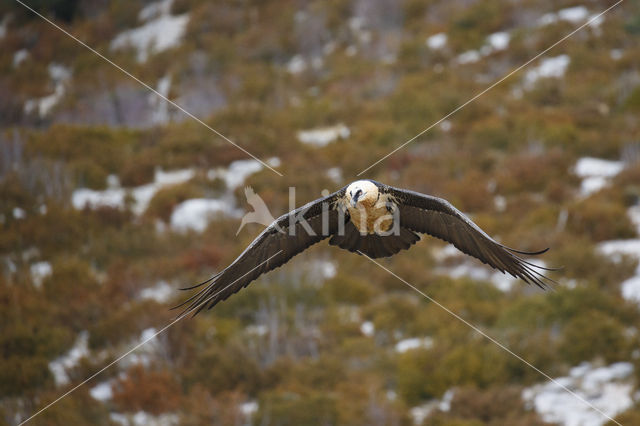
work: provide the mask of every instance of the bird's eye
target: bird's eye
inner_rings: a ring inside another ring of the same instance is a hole
[[[357,198],[361,196],[363,191],[360,189],[358,189],[355,195],[356,199]]]

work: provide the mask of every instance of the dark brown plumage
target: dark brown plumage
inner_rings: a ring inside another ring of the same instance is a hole
[[[203,288],[176,308],[186,306],[180,316],[193,312],[194,316],[203,309],[209,309],[238,291],[265,273],[277,268],[312,245],[330,237],[329,244],[373,258],[387,257],[409,248],[420,239],[420,234],[427,234],[448,242],[463,252],[501,271],[544,289],[553,282],[539,271],[550,269],[535,265],[523,259],[520,255],[538,255],[547,251],[523,252],[507,247],[497,242],[448,202],[443,199],[385,185],[378,182],[368,180],[355,182],[330,195],[311,202],[280,217],[260,234],[227,268],[205,281],[188,289]],[[373,209],[373,203],[382,211],[388,213],[399,226],[395,234],[385,235],[360,230],[355,224],[365,225],[350,218],[357,208]],[[293,219],[302,216],[308,224]]]

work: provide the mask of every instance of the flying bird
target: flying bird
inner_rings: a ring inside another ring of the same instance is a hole
[[[548,251],[525,252],[506,247],[493,239],[461,212],[444,199],[390,186],[371,180],[358,180],[333,193],[313,201],[276,219],[227,267],[204,282],[182,290],[200,289],[197,293],[173,309],[186,306],[179,317],[192,312],[196,314],[204,309],[209,309],[246,286],[263,274],[279,267],[312,245],[329,238],[329,244],[373,258],[388,257],[407,249],[420,240],[423,233],[448,242],[464,253],[474,257],[496,269],[544,289],[554,282],[539,270],[554,270],[533,264],[522,258],[521,255],[538,255]]]

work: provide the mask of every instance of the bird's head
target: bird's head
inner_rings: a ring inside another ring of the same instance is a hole
[[[366,180],[360,180],[350,184],[346,190],[346,195],[347,201],[351,206],[355,208],[359,205],[373,205],[377,200],[379,195],[377,186],[373,182]]]

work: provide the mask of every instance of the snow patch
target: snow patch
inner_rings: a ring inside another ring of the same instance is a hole
[[[159,281],[156,285],[141,290],[139,294],[139,298],[143,300],[153,300],[159,303],[164,303],[168,301],[174,293],[174,288],[165,281]]]
[[[211,219],[221,215],[237,218],[242,216],[243,210],[236,207],[236,202],[233,191],[243,185],[247,177],[263,169],[263,164],[254,159],[233,161],[227,168],[220,168],[209,170],[206,176],[211,180],[219,178],[224,180],[227,188],[225,193],[219,199],[193,199],[187,200],[175,207],[170,221],[172,229],[184,232],[191,230],[198,232],[204,231]],[[265,162],[270,166],[277,168],[280,164],[280,158],[272,157]]]
[[[525,74],[524,83],[525,88],[529,89],[533,88],[534,84],[541,78],[562,78],[565,74],[567,68],[570,62],[569,56],[565,54],[562,54],[558,56],[543,59],[538,66],[530,70]]]
[[[16,68],[30,56],[28,55],[30,55],[28,50],[23,48],[15,52],[13,56],[12,63],[12,67]]]
[[[92,398],[102,402],[105,402],[112,399],[113,395],[111,381],[106,381],[98,384],[90,389],[89,392]]]
[[[173,0],[162,0],[150,4],[141,9],[138,15],[138,19],[143,22],[163,16],[169,15],[170,13]]]
[[[26,217],[26,213],[25,210],[19,207],[14,207],[12,211],[12,214],[15,219],[20,220],[25,218]]]
[[[34,286],[38,288],[41,286],[45,278],[46,278],[52,274],[52,267],[50,263],[46,261],[42,261],[34,263],[30,266],[30,272],[32,281]]]
[[[115,412],[110,413],[110,420],[115,423],[125,426],[175,426],[180,424],[180,418],[177,414],[171,413],[166,413],[158,415],[153,415],[144,411],[139,411],[132,415],[130,414],[115,413]]]
[[[622,49],[613,49],[610,51],[610,55],[611,59],[616,60],[616,61],[621,59],[623,57],[624,53]]]
[[[372,337],[375,333],[375,327],[372,321],[366,321],[361,324],[360,329],[361,333],[366,336],[368,337]]]
[[[439,33],[431,36],[427,38],[426,43],[429,48],[433,50],[438,50],[443,48],[446,46],[448,38],[446,34],[444,33]]]
[[[154,182],[129,189],[120,187],[117,178],[110,176],[108,179],[109,188],[105,190],[93,190],[85,188],[75,189],[72,194],[72,205],[77,209],[82,209],[86,206],[93,208],[105,207],[118,208],[124,208],[127,192],[129,191],[134,200],[132,210],[135,214],[140,215],[147,209],[149,203],[157,191],[165,187],[175,185],[186,182],[195,176],[195,169],[181,169],[167,172],[157,169],[154,176]]]
[[[250,401],[240,404],[240,412],[245,416],[249,417],[256,413],[258,410],[259,406],[257,402],[255,401]]]
[[[481,56],[480,52],[476,50],[470,50],[461,54],[457,57],[457,61],[459,64],[463,64],[474,63],[480,60]]]
[[[50,362],[49,364],[49,368],[53,375],[56,385],[59,386],[69,383],[69,378],[67,374],[67,370],[76,366],[81,359],[89,355],[88,344],[89,333],[86,331],[82,331],[78,336],[72,348],[65,354]]]
[[[150,53],[154,54],[178,46],[185,32],[189,18],[188,14],[174,16],[170,14],[172,0],[163,0],[163,1],[152,4],[141,10],[139,18],[147,23],[137,28],[124,31],[115,37],[110,44],[110,49],[115,50],[130,47],[135,48],[137,61],[141,63],[146,61]]]
[[[562,9],[557,12],[544,14],[543,16],[538,19],[538,25],[542,26],[549,25],[555,23],[559,21],[564,21],[569,22],[575,24],[580,22],[586,20],[589,14],[587,8],[583,6],[576,6],[573,7]]]
[[[568,376],[555,379],[596,407],[608,416],[613,417],[629,408],[633,405],[632,395],[633,387],[631,378],[633,371],[633,364],[626,362],[620,362],[601,367],[594,367],[591,363],[585,362],[571,369]],[[532,386],[524,390],[522,396],[526,403],[534,408],[545,422],[558,423],[565,426],[599,426],[607,423],[608,419],[553,382],[548,382]]]
[[[249,159],[245,160],[238,160],[229,164],[228,168],[219,168],[208,172],[208,178],[211,179],[220,178],[224,180],[228,189],[232,191],[241,186],[249,176],[262,170],[263,166],[260,162],[254,159]],[[272,164],[274,159],[270,159],[266,163],[273,167],[278,167]],[[279,159],[275,158],[276,162],[279,162]]]
[[[156,124],[160,124],[168,122],[170,118],[169,111],[169,103],[164,99],[158,96],[154,93],[149,93],[149,103],[152,109],[151,118],[152,123]],[[171,75],[167,74],[159,80],[156,88],[157,92],[168,99],[171,86]]]
[[[53,107],[59,103],[66,91],[65,84],[69,80],[71,73],[69,69],[59,64],[51,63],[48,68],[48,72],[51,80],[54,86],[54,93],[40,98],[32,99],[27,100],[24,105],[24,111],[27,115],[37,111],[39,117],[44,117],[49,114]]]
[[[319,147],[322,147],[338,139],[347,139],[350,135],[350,129],[343,124],[336,124],[338,125],[307,130],[299,131],[297,135],[298,140],[303,143]]]
[[[198,232],[203,232],[206,228],[211,220],[220,215],[224,215],[234,217],[241,217],[242,213],[240,210],[236,209],[227,201],[219,199],[189,199],[176,206],[172,214],[170,222],[173,229],[184,232],[191,230]]]
[[[497,32],[488,36],[487,39],[488,46],[490,46],[492,50],[497,51],[503,50],[507,48],[510,42],[510,34],[507,32]]]
[[[133,341],[130,346],[139,348],[121,361],[123,368],[128,368],[135,365],[149,366],[156,355],[160,351],[162,346],[157,337],[157,330],[152,327],[143,330],[138,338]]]
[[[307,69],[307,64],[305,60],[302,56],[298,54],[293,57],[289,61],[286,66],[288,72],[292,74],[299,74]]]
[[[395,351],[398,353],[403,353],[411,350],[423,348],[424,349],[429,349],[433,347],[433,339],[430,337],[426,337],[422,338],[410,338],[404,339],[395,344]]]
[[[631,257],[638,261],[638,265],[635,271],[635,275],[627,279],[621,283],[621,294],[627,300],[636,303],[640,306],[640,239],[629,239],[627,240],[616,240],[600,243],[597,248],[604,255],[611,258],[615,262],[619,262],[623,255]],[[633,223],[640,229],[640,206],[635,206],[629,209],[628,214]]]
[[[438,410],[445,412],[450,411],[452,401],[455,394],[455,389],[448,389],[440,400],[437,399],[431,400],[422,405],[411,408],[410,412],[414,425],[423,425],[425,420],[433,411]]]
[[[624,169],[624,163],[620,161],[614,161],[588,157],[584,157],[579,159],[573,169],[573,172],[582,179],[580,193],[583,197],[587,197],[605,187],[609,184],[609,180],[614,177]]]
[[[448,132],[451,130],[452,126],[451,122],[448,120],[443,120],[440,124],[440,129],[444,132]]]

